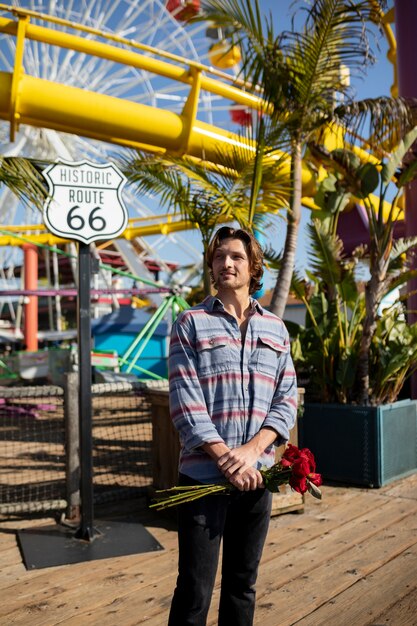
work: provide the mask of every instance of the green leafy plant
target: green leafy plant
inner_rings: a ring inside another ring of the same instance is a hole
[[[417,325],[407,325],[405,305],[407,282],[417,274],[411,263],[417,244],[417,237],[394,239],[394,228],[401,215],[398,203],[403,187],[415,177],[417,172],[417,159],[410,149],[417,137],[417,127],[407,134],[390,157],[377,164],[362,164],[350,150],[336,150],[327,154],[320,148],[322,161],[331,173],[321,184],[315,199],[320,208],[311,220],[308,231],[311,244],[309,269],[306,281],[294,273],[291,290],[303,301],[306,308],[306,321],[304,326],[288,324],[293,338],[293,354],[297,368],[304,373],[309,381],[306,393],[308,398],[325,402],[353,403],[363,405],[375,405],[396,400],[406,380],[417,368]],[[336,232],[340,214],[348,202],[359,198],[365,207],[369,226],[369,243],[358,247],[349,257],[345,252],[342,241]],[[392,294],[400,293],[393,301]],[[371,194],[378,189],[377,197]]]
[[[259,154],[253,151],[250,139],[245,143],[242,137],[242,145],[227,152],[218,152],[218,166],[188,157],[176,157],[171,155],[155,156],[139,152],[132,152],[120,160],[123,171],[138,193],[152,193],[158,196],[160,204],[189,221],[190,225],[198,228],[201,236],[204,254],[215,230],[221,223],[237,221],[243,228],[252,229],[255,217],[268,211],[275,213],[280,211],[286,203],[288,195],[288,177],[283,157],[271,155],[259,158]],[[204,266],[203,282],[205,295],[210,293],[211,283],[208,268]]]
[[[33,204],[36,207],[40,209],[48,196],[47,187],[44,179],[41,174],[40,168],[40,164],[25,158],[0,156],[0,186],[4,185],[10,189],[20,200],[29,205]]]

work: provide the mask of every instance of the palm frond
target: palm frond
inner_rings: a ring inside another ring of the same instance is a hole
[[[263,151],[254,151],[252,140],[246,150],[244,140],[240,141],[240,146],[233,147],[227,151],[219,154],[219,159],[226,167],[229,172],[234,172],[233,184],[230,188],[230,193],[242,198],[242,202],[252,207],[252,216],[248,216],[249,223],[253,223],[256,215],[260,213],[277,213],[288,206],[288,201],[290,194],[289,169],[290,169],[289,158],[286,153],[267,148]]]
[[[417,270],[412,267],[417,251],[417,237],[410,237],[408,238],[401,238],[394,240],[390,254],[386,277],[385,288],[386,293],[394,289],[403,287],[417,276]]]
[[[175,167],[168,167],[167,163],[157,157],[153,158],[143,154],[139,153],[132,156],[132,160],[130,162],[126,156],[120,164],[122,170],[130,182],[136,184],[136,194],[158,194],[161,205],[169,209],[173,208],[179,209],[186,200],[189,192],[189,183]]]
[[[412,251],[417,251],[417,236],[413,237],[401,238],[394,240],[390,254],[390,265],[396,265],[399,260],[402,262],[402,259]]]
[[[281,42],[288,79],[288,102],[282,103],[289,114],[294,116],[294,128],[303,121],[303,127],[308,120],[309,126],[306,130],[323,123],[326,111],[333,111],[336,92],[345,93],[349,90],[343,79],[341,70],[342,64],[355,72],[363,71],[364,67],[375,60],[371,52],[367,35],[366,22],[371,12],[368,2],[353,3],[349,0],[319,0],[313,3],[308,13],[303,32],[287,32]],[[275,106],[279,106],[277,102],[271,98]]]
[[[208,20],[225,29],[229,34],[231,45],[236,44],[241,48],[242,56],[241,74],[254,85],[265,85],[264,75],[268,72],[268,67],[265,63],[265,51],[267,51],[267,58],[275,58],[274,50],[279,49],[279,41],[280,37],[276,38],[274,32],[272,15],[262,17],[258,0],[203,0],[200,14],[197,20]]]
[[[267,264],[268,264],[268,268],[274,271],[279,271],[282,263],[282,252],[278,252],[273,248],[271,246],[267,246],[264,250],[264,258]]]
[[[311,244],[311,249],[310,262],[313,273],[320,276],[328,285],[339,285],[342,279],[342,266],[341,262],[343,251],[343,242],[338,236],[331,233],[329,231],[321,220],[313,219],[307,228]]]
[[[179,211],[190,219],[195,220],[195,206],[198,205],[200,212],[204,204],[218,215],[224,217],[230,214],[230,219],[236,219],[243,226],[253,228],[253,220],[249,219],[249,211],[252,183],[256,161],[252,138],[249,136],[238,145],[228,150],[219,150],[217,166],[188,157],[162,156],[153,156],[140,152],[133,152],[120,158],[121,167],[130,182],[136,185],[137,193],[157,194],[162,205],[169,210]],[[259,166],[259,187],[253,202],[254,213],[278,212],[287,206],[289,193],[288,160],[286,154],[276,154],[268,152]]]
[[[21,200],[28,205],[34,205],[38,208],[41,209],[48,195],[46,182],[35,162],[25,158],[19,157],[0,157],[0,185],[5,185]]]
[[[136,186],[136,192],[141,194],[145,193],[157,195],[160,203],[168,210],[176,211],[199,227],[204,242],[208,241],[218,221],[235,220],[247,227],[247,202],[242,202],[242,194],[237,192],[234,186],[235,172],[231,183],[232,174],[221,176],[219,172],[210,172],[204,163],[196,161],[190,158],[181,158],[166,156],[150,156],[144,153],[134,152],[120,158],[120,167],[130,182]]]
[[[391,151],[400,141],[405,134],[417,123],[417,99],[395,98],[385,96],[375,98],[370,98],[349,102],[335,108],[335,117],[342,125],[346,125],[354,134],[372,137],[372,143],[382,143],[386,151]]]

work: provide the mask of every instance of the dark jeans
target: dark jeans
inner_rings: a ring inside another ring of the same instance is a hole
[[[234,491],[227,495],[211,495],[189,503],[178,505],[178,528],[179,560],[177,584],[172,602],[168,626],[205,626],[214,586],[219,557],[221,540],[223,539],[223,552],[221,590],[218,626],[252,626],[255,607],[255,585],[262,552],[268,529],[271,509],[272,495],[269,491],[262,489],[246,492]],[[180,475],[180,485],[197,483],[191,479]]]

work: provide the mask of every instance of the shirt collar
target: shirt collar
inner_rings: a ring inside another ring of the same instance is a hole
[[[224,305],[218,297],[214,296],[207,296],[203,302],[209,312],[213,312],[215,310],[224,310]],[[262,315],[264,314],[264,310],[257,300],[251,297],[250,299],[251,307],[252,311],[256,311]]]

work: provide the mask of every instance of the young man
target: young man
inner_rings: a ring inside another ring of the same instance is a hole
[[[229,481],[237,489],[228,495],[212,495],[178,506],[179,567],[177,583],[170,611],[169,626],[205,626],[217,571],[221,540],[223,544],[221,589],[218,626],[249,626],[253,624],[257,571],[269,525],[272,495],[264,488],[260,468],[275,463],[275,446],[285,443],[295,422],[297,403],[296,377],[290,355],[288,334],[282,321],[264,309],[250,296],[260,288],[263,271],[262,251],[255,238],[244,230],[222,227],[215,234],[207,252],[207,261],[217,295],[180,314],[173,326],[169,356],[170,409],[173,422],[179,433],[181,444],[179,484],[186,485]]]

